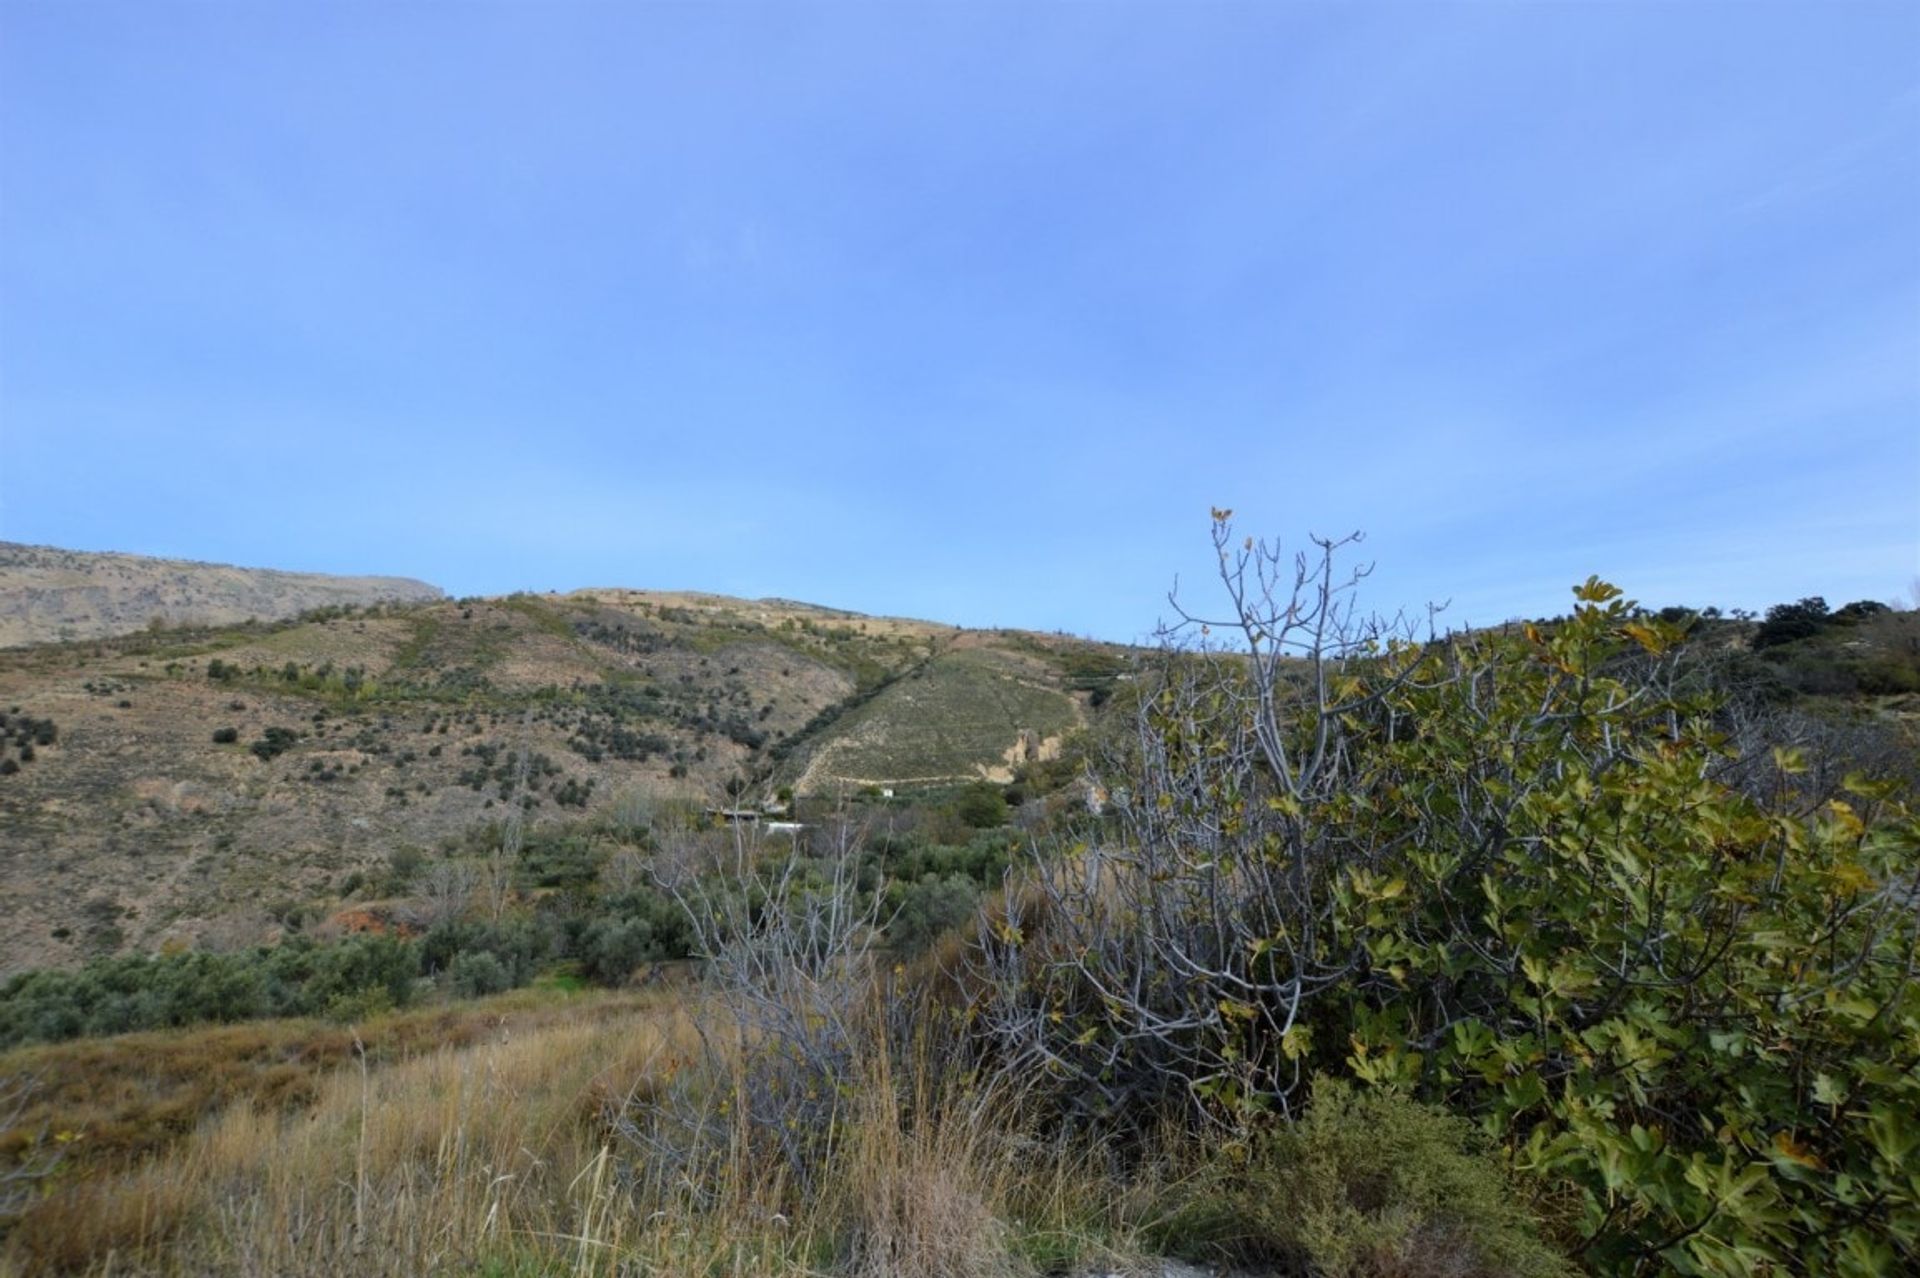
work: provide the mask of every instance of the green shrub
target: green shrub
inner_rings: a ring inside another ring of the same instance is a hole
[[[512,975],[496,956],[486,950],[463,952],[456,956],[448,971],[448,977],[455,992],[465,997],[478,997],[501,992],[513,986]]]
[[[397,1005],[390,991],[377,986],[335,993],[318,1013],[329,1020],[344,1024],[349,1024],[375,1018],[392,1011]]]
[[[1264,1120],[1242,1139],[1220,1142],[1214,1156],[1188,1181],[1169,1218],[1156,1229],[1164,1244],[1218,1258],[1333,1278],[1393,1275],[1463,1278],[1543,1278],[1575,1272],[1568,1261],[1542,1240],[1539,1225],[1523,1206],[1525,1191],[1503,1168],[1498,1152],[1467,1120],[1390,1092],[1361,1090],[1335,1080],[1320,1079],[1304,1118],[1293,1124]]]
[[[1765,618],[1754,634],[1750,644],[1756,650],[1780,645],[1815,636],[1832,623],[1832,615],[1824,599],[1816,596],[1802,599],[1796,603],[1776,605],[1768,609]]]
[[[593,920],[582,929],[575,950],[580,962],[582,974],[594,982],[608,986],[618,986],[626,982],[641,964],[668,956],[649,921],[641,918],[602,918]]]
[[[265,728],[261,738],[250,745],[251,752],[264,761],[268,761],[293,748],[299,738],[299,734],[293,730],[276,726]]]
[[[392,850],[388,857],[388,863],[380,883],[380,892],[390,896],[403,894],[410,888],[425,866],[425,855],[419,848],[408,845],[402,845]]]
[[[1006,824],[1008,817],[1008,807],[1001,787],[983,781],[970,784],[954,801],[953,808],[956,817],[966,825],[976,829],[989,829]]]
[[[429,975],[451,971],[463,956],[480,953],[490,955],[506,975],[508,989],[529,982],[538,967],[552,955],[553,937],[542,919],[505,919],[499,923],[453,920],[436,925],[421,940],[421,968]]]
[[[929,875],[901,891],[899,904],[888,927],[889,937],[902,954],[911,956],[925,951],[942,935],[973,919],[979,908],[980,892],[974,881],[964,875],[954,874],[944,877]]]

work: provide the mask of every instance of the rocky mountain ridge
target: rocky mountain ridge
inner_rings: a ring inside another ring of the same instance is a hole
[[[438,587],[412,579],[380,576],[343,576],[245,567],[108,552],[88,552],[0,541],[0,648],[110,637],[154,627],[213,626],[286,619],[321,608],[393,602],[424,602],[445,596]]]

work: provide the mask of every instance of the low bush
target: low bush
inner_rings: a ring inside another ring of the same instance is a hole
[[[924,952],[942,935],[972,920],[978,911],[981,898],[980,889],[973,880],[963,875],[955,874],[944,877],[929,875],[897,892],[898,904],[889,923],[888,934],[899,953],[910,957]]]
[[[261,738],[252,743],[250,750],[263,761],[269,761],[293,748],[298,743],[299,735],[295,730],[275,726],[266,728]]]
[[[1523,1187],[1509,1175],[1496,1148],[1465,1119],[1391,1092],[1362,1090],[1334,1079],[1320,1079],[1303,1118],[1293,1123],[1263,1120],[1240,1138],[1216,1142],[1211,1157],[1176,1190],[1170,1213],[1155,1231],[1171,1247],[1219,1259],[1335,1278],[1389,1275],[1411,1278],[1543,1278],[1574,1273],[1572,1265],[1542,1238]]]
[[[478,997],[501,992],[513,986],[512,975],[493,953],[486,951],[468,951],[458,954],[448,969],[448,976],[454,990],[463,997]]]

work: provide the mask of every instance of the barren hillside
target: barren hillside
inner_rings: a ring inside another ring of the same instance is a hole
[[[0,652],[0,919],[0,973],[118,950],[249,942],[271,935],[291,913],[338,910],[358,882],[377,880],[393,858],[486,838],[518,795],[534,828],[614,816],[625,803],[676,796],[714,805],[858,785],[933,784],[1007,775],[1008,766],[1053,750],[1122,663],[1117,650],[1055,636],[979,631],[788,604],[682,593],[601,590],[343,609],[288,622],[156,630]]]
[[[128,634],[151,626],[218,626],[253,620],[279,620],[324,607],[389,602],[416,602],[440,598],[444,592],[433,585],[405,578],[336,576],[238,567],[116,553],[96,553],[0,542],[0,648]]]

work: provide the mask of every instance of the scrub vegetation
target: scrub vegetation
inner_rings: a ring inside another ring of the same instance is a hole
[[[404,705],[415,757],[439,747],[479,817],[358,863],[321,893],[283,889],[274,942],[136,948],[113,900],[86,914],[96,958],[17,971],[0,989],[0,1274],[837,1274],[884,1278],[1151,1273],[1169,1256],[1261,1275],[1896,1274],[1920,1266],[1920,821],[1914,814],[1915,614],[1805,599],[1756,617],[1642,608],[1598,577],[1576,587],[1567,614],[1466,633],[1363,613],[1339,541],[1293,556],[1236,535],[1219,512],[1222,605],[1201,607],[1152,654],[1033,635],[965,638],[781,604],[766,618],[713,598],[469,601],[343,617],[367,628],[361,660],[255,659],[293,626],[225,645],[190,678],[234,702],[299,695],[315,710],[286,742],[219,703],[228,741],[192,724],[193,750],[225,750],[236,766],[355,775],[312,738],[368,732],[381,704]],[[620,788],[571,771],[571,757],[674,754],[696,715],[721,740],[745,635],[770,670],[815,660],[835,698],[787,708],[796,731],[834,703],[851,706],[788,770],[729,768]],[[947,731],[984,734],[987,721],[1040,737],[974,774],[942,763]],[[555,729],[538,751],[475,729],[509,703]],[[589,646],[633,666],[574,686],[550,672]],[[873,778],[818,764],[890,743],[901,773]],[[667,655],[720,681],[686,695],[657,666]],[[67,713],[34,767],[74,747]],[[1037,689],[1066,709],[1049,721],[1013,689]]]

